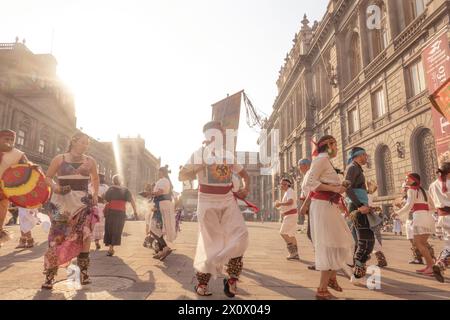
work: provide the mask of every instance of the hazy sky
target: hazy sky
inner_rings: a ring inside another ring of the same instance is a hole
[[[307,13],[310,23],[323,17],[328,0],[160,0],[156,1],[132,0],[63,0],[1,0],[0,21],[0,42],[13,42],[16,36],[26,39],[27,46],[35,53],[53,53],[58,61],[58,73],[75,95],[78,126],[93,137],[110,141],[119,134],[124,136],[141,134],[146,140],[146,146],[155,155],[162,158],[162,165],[169,164],[175,183],[179,167],[202,142],[201,126],[211,118],[211,104],[244,88],[256,108],[270,114],[277,93],[276,80],[285,56],[292,46],[293,35],[300,29],[303,14]],[[256,130],[246,128],[245,117],[241,112],[241,123],[237,150],[258,151]]]

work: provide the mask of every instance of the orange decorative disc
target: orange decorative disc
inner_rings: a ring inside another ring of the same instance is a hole
[[[50,189],[46,183],[44,174],[38,169],[28,164],[18,164],[20,165],[15,165],[5,170],[1,180],[1,187],[3,192],[10,202],[11,202],[17,206],[25,208],[36,208],[47,202],[50,196]]]

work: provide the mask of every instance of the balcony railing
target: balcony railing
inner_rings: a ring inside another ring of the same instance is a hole
[[[359,85],[359,73],[358,76],[357,76],[345,87],[343,91],[343,95],[345,98],[356,89]]]
[[[426,12],[426,11],[419,16],[402,32],[394,39],[394,49],[396,50],[402,46],[403,44],[407,42],[419,32],[427,17]]]

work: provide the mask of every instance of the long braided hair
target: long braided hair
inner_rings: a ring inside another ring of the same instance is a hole
[[[421,178],[419,174],[415,173],[411,173],[407,175],[414,180],[413,184],[411,185],[417,188],[421,191],[424,198],[427,203],[428,200],[427,195],[425,191],[421,185]]]

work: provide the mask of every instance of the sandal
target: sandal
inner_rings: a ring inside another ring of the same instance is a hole
[[[169,255],[172,253],[172,249],[168,248],[170,247],[165,247],[161,252],[161,255],[159,256],[159,260],[162,261]],[[167,248],[167,250],[165,249]]]
[[[323,290],[322,291],[319,287],[317,290],[316,297],[317,300],[327,300],[338,299],[335,296],[330,293],[327,289]]]
[[[41,285],[41,289],[52,290],[55,282],[55,277],[57,273],[57,268],[50,268],[52,269],[47,269],[43,272],[45,272],[45,282]]]
[[[445,280],[442,273],[441,268],[440,269],[439,265],[434,265],[433,268],[433,274],[437,281],[438,281],[444,284]]]
[[[224,285],[224,292],[227,297],[232,298],[237,294],[237,287],[236,282],[237,284],[237,279],[232,278],[228,279],[226,277],[223,281]]]
[[[107,256],[111,256],[110,257],[114,255],[115,251],[114,253],[114,250],[109,250],[108,249]]]
[[[21,237],[19,241],[18,247],[17,245],[15,249],[22,249],[27,247],[27,238],[25,237]]]
[[[343,290],[339,285],[337,281],[337,279],[330,279],[328,283],[328,287],[329,287],[334,290],[338,292],[343,292]]]
[[[194,288],[197,294],[197,295],[202,296],[211,296],[212,294],[212,293],[208,291],[208,289],[207,285],[203,284],[199,284],[194,287]]]
[[[29,238],[28,240],[27,238],[26,244],[26,248],[33,248],[34,246],[34,240],[33,238]]]

